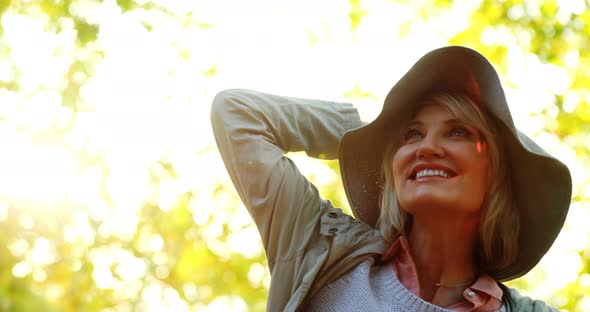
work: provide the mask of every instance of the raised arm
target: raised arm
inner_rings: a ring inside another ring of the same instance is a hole
[[[321,101],[278,96],[246,90],[226,90],[216,96],[213,103],[211,118],[216,141],[225,164],[233,182],[243,202],[248,209],[258,228],[266,251],[271,271],[274,264],[278,259],[301,251],[305,247],[298,243],[290,243],[293,237],[300,241],[307,241],[320,218],[319,212],[321,201],[317,190],[298,170],[295,165],[284,153],[294,151],[304,151],[312,157],[338,158],[338,145],[341,137],[347,130],[361,125],[358,114],[351,104]]]

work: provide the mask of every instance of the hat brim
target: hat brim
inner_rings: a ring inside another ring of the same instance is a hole
[[[520,216],[519,252],[515,261],[507,267],[488,273],[498,281],[510,280],[524,275],[534,267],[553,244],[565,221],[571,198],[571,178],[568,168],[537,145],[529,138],[515,128],[499,78],[495,70],[485,57],[470,48],[454,46],[434,50],[422,57],[394,86],[386,97],[382,111],[374,121],[364,126],[347,132],[340,142],[339,162],[345,191],[355,217],[375,227],[380,213],[379,205],[382,188],[381,164],[390,137],[398,132],[414,111],[420,98],[431,92],[443,90],[461,91],[479,99],[484,107],[484,111],[499,121],[501,144],[507,151],[509,172],[512,180],[513,194]]]

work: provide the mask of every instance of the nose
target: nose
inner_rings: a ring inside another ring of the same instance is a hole
[[[416,152],[416,157],[419,159],[423,159],[431,157],[435,158],[439,158],[444,157],[445,153],[444,149],[440,145],[436,138],[430,136],[426,136],[420,143],[417,147]]]

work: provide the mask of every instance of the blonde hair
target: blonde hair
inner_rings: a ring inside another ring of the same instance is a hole
[[[479,226],[479,240],[476,257],[481,270],[488,271],[501,268],[510,264],[515,260],[518,248],[519,214],[514,203],[510,177],[508,173],[508,167],[504,165],[506,156],[499,146],[501,139],[495,135],[499,132],[495,123],[484,115],[478,107],[480,105],[465,94],[444,92],[429,95],[421,101],[418,109],[427,104],[440,104],[451,114],[476,128],[487,144],[490,161],[490,187],[484,198]],[[384,186],[381,196],[378,226],[382,234],[387,240],[392,241],[400,234],[407,235],[408,227],[411,222],[411,217],[404,210],[400,209],[394,186],[392,161],[400,143],[396,141],[390,143],[385,153],[382,165],[382,171]]]

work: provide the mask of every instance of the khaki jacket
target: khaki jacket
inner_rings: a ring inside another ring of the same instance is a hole
[[[317,291],[368,258],[382,255],[390,247],[379,231],[335,208],[330,201],[321,198],[316,187],[301,174],[294,163],[283,154],[287,152],[305,151],[309,156],[326,159],[337,159],[340,139],[346,131],[362,125],[357,112],[351,104],[277,96],[248,90],[226,90],[216,96],[212,105],[211,118],[216,142],[233,183],[258,228],[265,250],[271,275],[271,281],[267,306],[267,311],[294,311],[303,310],[310,299]],[[507,311],[551,311],[544,303],[526,298],[511,290],[512,296],[515,300],[515,309]]]

